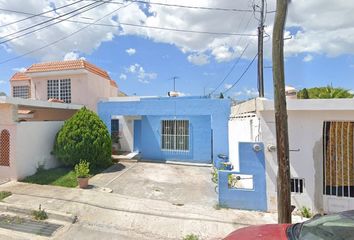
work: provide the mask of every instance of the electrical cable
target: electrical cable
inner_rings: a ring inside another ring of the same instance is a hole
[[[9,26],[10,25],[24,21],[30,19],[34,17],[41,16],[48,13],[59,10],[60,9],[68,7],[81,2],[85,0],[80,0],[75,2],[74,2],[70,4],[64,5],[57,8],[55,8],[51,10],[36,14],[33,14],[32,16],[17,20],[13,22],[7,23],[3,25],[0,26],[1,27]],[[0,10],[4,10],[4,9],[0,8]],[[5,10],[5,11],[9,11],[7,10]]]
[[[70,34],[56,40],[43,46],[29,51],[23,54],[1,61],[0,64],[3,64],[14,60],[19,59],[23,57],[28,55],[46,48],[64,40],[86,29],[92,25],[88,25],[75,31],[71,33]],[[122,6],[109,13],[98,19],[93,22],[92,24],[98,22],[104,18],[118,11],[123,8],[127,7],[133,3],[129,3],[129,4]]]
[[[226,89],[223,93],[224,94],[231,90],[232,88],[236,86],[236,84],[240,82],[245,74],[246,74],[253,63],[258,55],[258,52],[253,58],[251,62],[249,63],[244,71],[241,75],[230,88]]]
[[[0,36],[0,39],[6,38],[13,35],[20,33],[52,21],[59,19],[60,21],[52,23],[25,33],[16,36],[5,40],[0,42],[0,44],[1,44],[20,38],[27,35],[41,30],[64,21],[78,15],[105,4],[106,3],[101,3],[97,5],[93,5],[96,3],[92,4],[86,5],[70,12],[50,19],[42,22],[20,30],[16,32],[11,33],[4,36]],[[86,9],[83,11],[70,16],[65,19],[63,19],[59,18],[73,13],[74,13],[87,7],[90,6],[90,8]]]

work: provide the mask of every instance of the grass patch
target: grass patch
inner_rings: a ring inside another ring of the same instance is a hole
[[[12,193],[8,191],[0,191],[0,201],[1,201],[6,198],[12,195]]]
[[[33,183],[43,185],[51,185],[68,187],[72,187],[72,188],[77,186],[77,181],[75,173],[72,168],[66,168],[60,167],[62,168],[56,168],[45,170],[41,170],[37,171],[37,173],[22,180],[22,182]]]
[[[75,172],[72,168],[66,167],[58,167],[60,168],[44,169],[38,169],[38,170],[34,175],[26,177],[25,179],[21,180],[22,182],[38,184],[43,185],[50,185],[67,187],[74,188],[78,185],[76,176]],[[92,176],[97,174],[103,171],[106,168],[96,168],[90,170],[90,175]]]
[[[197,235],[193,234],[190,234],[185,236],[184,235],[183,240],[199,240],[199,237]]]
[[[228,209],[230,208],[225,204],[220,204],[218,203],[213,206],[215,210]]]

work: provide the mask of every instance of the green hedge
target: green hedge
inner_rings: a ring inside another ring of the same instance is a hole
[[[57,134],[53,151],[54,155],[65,165],[72,166],[80,162],[81,159],[88,161],[92,167],[103,166],[108,166],[111,162],[111,137],[105,125],[95,113],[89,110],[84,107],[80,110],[68,120],[64,124]]]

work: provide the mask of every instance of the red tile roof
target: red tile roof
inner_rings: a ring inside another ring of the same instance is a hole
[[[27,70],[26,73],[44,72],[55,71],[72,70],[81,69],[85,69],[93,73],[109,80],[111,80],[111,79],[107,72],[104,70],[84,60],[80,59],[81,60],[73,60],[61,61],[51,62],[39,63],[31,65]]]
[[[21,72],[19,72],[15,73],[11,78],[10,81],[17,81],[30,80],[30,79],[26,74]]]
[[[114,80],[110,80],[110,85],[116,87],[117,88],[118,87],[115,81]]]

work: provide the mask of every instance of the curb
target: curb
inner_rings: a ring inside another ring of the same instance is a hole
[[[77,220],[77,216],[68,213],[64,213],[52,210],[45,210],[48,216],[48,218],[56,220],[61,221],[72,223],[75,223]],[[18,213],[28,215],[32,215],[32,213],[34,210],[23,206],[8,204],[9,203],[0,202],[0,210],[16,213]]]

